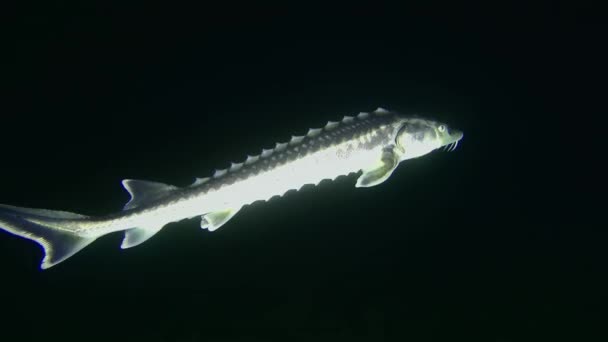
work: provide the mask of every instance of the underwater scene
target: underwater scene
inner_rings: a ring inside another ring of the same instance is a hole
[[[10,25],[1,109],[0,230],[2,341],[474,341],[601,341],[605,336],[605,306],[600,304],[606,284],[604,241],[607,236],[583,233],[596,224],[589,217],[577,218],[560,197],[573,188],[562,181],[575,163],[562,164],[565,149],[557,147],[566,130],[559,117],[570,117],[585,89],[565,91],[562,84],[584,84],[601,58],[593,42],[601,34],[592,27],[576,26],[577,14],[558,5],[466,7],[404,4],[394,8],[357,5],[336,9],[340,15],[309,9],[254,5],[225,7],[109,3],[42,3],[17,12]]]

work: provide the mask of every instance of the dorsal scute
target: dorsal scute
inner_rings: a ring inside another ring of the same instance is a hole
[[[293,145],[301,143],[304,140],[305,136],[292,136],[291,141],[290,139],[289,145]]]
[[[320,128],[312,128],[310,129],[309,129],[306,135],[308,137],[315,137],[319,135],[322,131],[324,129]]]
[[[279,143],[277,142],[275,146],[275,151],[280,152],[286,149],[288,145],[288,143]]]
[[[261,155],[262,158],[266,158],[270,156],[273,152],[273,149],[263,149]]]
[[[248,156],[246,160],[245,159],[245,164],[248,165],[249,165],[258,161],[260,157],[261,156],[258,155],[254,156]]]
[[[229,170],[230,172],[237,171],[242,168],[243,164],[244,163],[231,163],[230,169]]]
[[[345,116],[342,120],[342,122],[348,124],[353,122],[354,121],[354,117],[350,116]]]
[[[229,169],[219,169],[215,171],[212,177],[216,178],[224,176],[226,173],[240,170],[243,166],[255,163],[262,158],[269,158],[274,152],[281,152],[287,149],[287,147],[300,144],[307,138],[314,138],[322,134],[323,131],[330,131],[335,129],[341,125],[339,124],[351,124],[358,120],[363,120],[367,119],[372,115],[383,115],[390,114],[390,112],[382,107],[379,107],[370,113],[361,112],[356,116],[344,116],[341,121],[328,121],[326,125],[322,128],[310,128],[306,134],[302,136],[292,136],[289,142],[280,143],[276,143],[274,149],[263,149],[261,154],[253,156],[248,155],[246,159],[240,163],[232,163]],[[198,179],[191,185],[193,186],[202,184],[210,178],[206,178],[204,179]]]
[[[218,169],[214,171],[213,178],[216,178],[224,176],[228,171],[228,169]]]
[[[201,185],[209,181],[210,178],[208,177],[204,177],[206,178],[196,178],[195,181],[189,186],[196,186]]]
[[[386,115],[391,113],[387,110],[381,107],[379,107],[373,112],[377,115]]]
[[[324,129],[327,130],[331,130],[335,128],[339,125],[339,122],[330,121],[325,125]]]
[[[369,113],[364,112],[360,112],[357,116],[358,119],[365,119],[369,117]]]

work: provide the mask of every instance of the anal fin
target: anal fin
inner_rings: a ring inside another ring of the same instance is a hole
[[[219,228],[232,218],[241,208],[235,209],[231,208],[229,209],[212,212],[206,214],[201,217],[201,228],[206,229],[213,231]]]
[[[134,247],[148,240],[162,229],[164,225],[155,226],[146,228],[135,228],[129,229],[125,231],[125,235],[122,242],[121,247],[123,249]]]

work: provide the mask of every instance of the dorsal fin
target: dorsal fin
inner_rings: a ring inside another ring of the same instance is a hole
[[[122,183],[124,188],[128,191],[131,196],[129,202],[125,205],[124,209],[131,209],[140,206],[141,204],[150,202],[166,196],[170,192],[178,189],[177,187],[158,182],[129,179],[122,180]]]

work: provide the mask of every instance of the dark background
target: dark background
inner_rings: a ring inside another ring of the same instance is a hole
[[[606,235],[590,216],[576,214],[596,191],[585,185],[602,156],[563,142],[583,130],[590,133],[597,113],[604,111],[591,102],[605,95],[603,21],[593,7],[555,2],[518,7],[502,3],[479,7],[437,3],[391,7],[355,5],[316,8],[277,6],[186,7],[178,5],[40,4],[14,10],[4,32],[2,73],[0,203],[100,215],[119,210],[129,197],[119,184],[125,178],[153,180],[182,186],[281,141],[349,115],[379,107],[439,119],[466,132],[455,153],[438,152],[402,164],[387,183],[368,189],[354,189],[355,176],[292,192],[281,198],[247,207],[215,233],[200,230],[196,219],[170,225],[143,246],[120,251],[121,233],[103,237],[71,259],[47,271],[40,271],[41,250],[35,243],[0,233],[1,299],[0,340],[268,341],[379,341],[386,340],[437,341],[459,340],[510,341],[601,340],[605,335]],[[592,145],[599,136],[587,134],[584,144]],[[589,171],[584,178],[572,176],[582,168]]]

